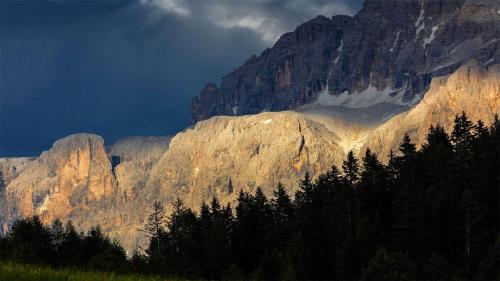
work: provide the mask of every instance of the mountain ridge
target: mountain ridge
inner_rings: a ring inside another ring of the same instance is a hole
[[[371,0],[365,2],[364,6],[354,17],[344,16],[335,16],[331,18],[320,16],[301,25],[295,31],[284,34],[272,48],[268,48],[258,56],[253,56],[239,68],[225,76],[220,85],[208,84],[192,102],[192,118],[194,122],[216,115],[238,115],[253,114],[265,111],[278,111],[292,109],[317,101],[320,93],[325,92],[333,99],[362,92],[372,87],[378,95],[396,96],[398,103],[411,105],[421,98],[433,77],[449,75],[472,57],[485,61],[499,60],[498,41],[500,37],[500,18],[497,12],[500,8],[499,2],[487,0],[447,1],[387,1]]]

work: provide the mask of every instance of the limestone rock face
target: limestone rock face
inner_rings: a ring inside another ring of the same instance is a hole
[[[119,194],[126,199],[131,199],[135,197],[134,189],[143,187],[149,175],[150,170],[154,164],[168,148],[168,145],[170,141],[170,137],[130,137],[119,140],[108,148],[108,152],[112,159],[115,177],[118,182]]]
[[[15,179],[8,184],[2,197],[2,221],[10,222],[19,217],[40,215],[43,221],[49,223],[54,219],[71,220],[83,230],[98,223],[110,236],[118,238],[129,251],[144,240],[138,233],[153,201],[160,199],[168,209],[169,203],[178,197],[185,201],[186,205],[195,209],[214,196],[218,196],[223,203],[234,202],[240,189],[252,192],[260,185],[268,196],[276,184],[281,181],[292,191],[297,189],[299,180],[308,170],[314,177],[327,170],[333,164],[339,164],[345,156],[344,149],[335,142],[341,139],[322,123],[295,112],[279,112],[240,117],[217,117],[201,122],[176,135],[169,143],[169,138],[131,138],[119,141],[109,147],[107,154],[101,137],[87,134],[72,135],[56,142],[52,148],[27,165]],[[113,164],[112,157],[121,157]]]
[[[33,157],[11,157],[7,158],[0,158],[0,191],[19,175],[22,171],[31,161],[36,159]]]
[[[381,100],[389,100],[393,103],[412,105],[425,93],[433,77],[449,75],[471,58],[475,58],[487,64],[499,61],[498,45],[500,38],[500,2],[495,0],[459,0],[449,1],[401,0],[366,0],[362,9],[354,17],[338,16],[331,18],[320,16],[301,25],[293,32],[284,34],[273,47],[250,59],[242,66],[224,77],[219,87],[209,83],[192,102],[192,118],[194,122],[218,115],[236,115],[253,114],[265,111],[277,111],[295,109],[303,105],[327,99],[329,103],[354,107],[368,107]]]
[[[74,215],[83,211],[89,211],[90,207],[98,202],[111,199],[116,191],[116,182],[112,172],[111,162],[104,148],[103,138],[90,134],[75,134],[57,141],[50,150],[43,153],[40,157],[26,165],[20,174],[6,186],[2,200],[3,216],[7,222],[20,217],[39,215],[44,222],[51,222],[54,218],[74,219],[77,224],[89,225],[100,221],[78,220]]]
[[[455,115],[465,111],[472,121],[481,120],[489,125],[496,114],[500,114],[500,63],[484,67],[484,63],[473,60],[459,68],[456,72],[449,76],[445,77],[434,78],[423,100],[411,109],[394,117],[371,132],[361,151],[362,152],[368,147],[383,157],[389,155],[390,150],[397,151],[398,146],[406,133],[419,145],[425,142],[425,137],[431,124],[440,124],[450,133],[452,129]]]
[[[118,156],[120,162],[140,161],[147,162],[154,162],[168,147],[171,137],[127,137],[127,138],[118,140],[117,142],[109,146],[107,150],[109,155],[114,156]]]
[[[291,112],[280,112],[238,117],[216,117],[200,122],[178,134],[173,138],[167,151],[155,165],[146,185],[147,193],[155,194],[155,190],[159,190],[160,198],[169,202],[178,197],[184,200],[188,206],[198,208],[200,204],[215,195],[225,202],[230,202],[236,199],[238,193],[241,189],[252,192],[260,185],[268,196],[277,183],[281,182],[289,187],[291,191],[296,189],[300,178],[308,171],[314,176],[330,168],[333,163],[339,164],[344,158],[344,150],[335,142],[339,138],[322,124],[299,113]]]

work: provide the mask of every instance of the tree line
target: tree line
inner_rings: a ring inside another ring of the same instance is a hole
[[[201,206],[199,213],[185,207],[180,199],[173,203],[173,212],[167,215],[162,205],[155,201],[144,229],[150,239],[147,248],[137,250],[129,260],[120,245],[103,235],[98,227],[91,229],[86,235],[77,233],[70,223],[64,229],[58,220],[49,227],[42,225],[37,217],[17,221],[8,235],[0,240],[0,258],[23,262],[49,264],[55,266],[73,266],[102,270],[127,270],[140,273],[212,280],[498,280],[500,237],[498,230],[499,217],[500,161],[500,122],[497,115],[490,127],[479,121],[473,124],[464,113],[455,118],[454,128],[449,135],[440,125],[430,127],[425,142],[419,150],[406,134],[397,152],[391,153],[387,164],[383,163],[368,149],[360,160],[350,151],[340,168],[334,167],[314,180],[306,173],[295,195],[288,194],[285,187],[278,183],[271,198],[267,198],[259,187],[254,194],[240,191],[235,208],[229,205],[222,206],[216,198]]]

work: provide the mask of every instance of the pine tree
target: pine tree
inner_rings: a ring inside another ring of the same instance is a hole
[[[198,243],[195,241],[196,235],[199,231],[198,226],[198,221],[195,215],[191,209],[185,207],[183,201],[178,198],[172,204],[172,212],[167,218],[166,249],[166,255],[167,269],[170,274],[181,276],[195,276],[199,273],[200,267],[197,263],[198,257],[199,255],[197,251],[198,247]]]
[[[353,246],[353,238],[355,230],[355,226],[357,223],[357,219],[356,215],[358,202],[356,189],[359,176],[359,166],[358,161],[355,157],[353,151],[349,151],[347,156],[342,165],[343,175],[343,183],[341,186],[341,190],[339,198],[339,202],[341,207],[341,217],[346,218],[344,219],[346,227],[347,241],[343,247],[345,252],[351,252],[348,250],[346,250],[346,244]]]
[[[219,220],[221,215],[221,206],[217,198],[214,196],[211,202],[210,209],[212,220],[215,221]]]
[[[260,266],[268,245],[268,231],[265,231],[270,228],[269,210],[267,200],[259,187],[254,196],[244,192],[240,192],[236,209],[236,216],[234,224],[234,234],[233,241],[238,262],[244,274],[248,275]]]
[[[473,138],[473,131],[474,127],[472,122],[468,118],[464,111],[460,116],[456,115],[455,117],[453,130],[451,134],[451,140],[454,145],[457,155],[461,161],[466,161],[468,157],[470,145]]]
[[[393,191],[392,201],[394,204],[394,211],[393,211],[395,222],[392,226],[391,235],[391,239],[397,241],[398,248],[393,249],[402,251],[408,257],[414,254],[413,250],[418,248],[414,245],[418,244],[421,239],[417,237],[419,234],[419,222],[423,221],[422,213],[419,212],[422,196],[420,188],[420,184],[417,180],[417,172],[420,166],[417,156],[416,145],[412,143],[410,138],[406,133],[399,147],[401,155],[396,158],[396,162],[398,178],[395,183]]]
[[[389,182],[386,170],[382,163],[378,160],[376,155],[367,149],[363,158],[363,162],[361,176],[358,187],[359,186],[360,214],[372,221],[377,217],[383,225],[388,227],[391,222],[391,207],[392,203],[389,193]],[[376,234],[374,232],[372,236],[374,238]]]
[[[270,205],[273,221],[273,232],[272,230],[273,237],[270,243],[278,252],[284,250],[288,242],[292,229],[292,225],[294,218],[294,207],[289,195],[287,193],[284,186],[280,183],[278,184],[273,192],[274,198],[270,200]]]
[[[295,197],[295,202],[298,206],[308,204],[311,200],[313,184],[308,171],[307,171],[304,177],[305,178],[301,180],[299,184],[299,190],[296,192]]]
[[[147,251],[149,255],[160,255],[162,247],[161,242],[161,238],[165,232],[166,219],[166,215],[165,211],[163,207],[159,201],[154,201],[152,210],[148,216],[146,224],[144,230],[147,234],[149,239],[150,239],[150,243],[148,251]]]
[[[209,279],[216,279],[220,278],[222,274],[230,265],[232,258],[230,239],[230,229],[232,221],[232,215],[230,205],[227,206],[221,209],[220,204],[215,196],[211,203],[210,211],[207,207],[205,211],[202,210],[202,214],[200,217],[202,225],[202,237],[201,237],[203,245],[202,249],[203,263],[203,277]],[[203,217],[207,217],[207,214],[203,215],[203,212],[207,212],[210,219],[210,224],[205,224]]]
[[[342,167],[344,175],[344,179],[346,180],[349,185],[354,186],[354,185],[357,181],[359,177],[359,165],[357,160],[354,155],[354,153],[351,149],[348,153],[346,160],[343,161]]]
[[[416,146],[415,144],[411,142],[411,139],[408,134],[405,134],[403,138],[403,140],[399,147],[400,152],[402,153],[402,157],[405,159],[410,159],[416,155]]]
[[[449,223],[452,219],[450,215],[453,213],[451,202],[450,191],[454,188],[450,188],[455,172],[453,168],[455,159],[453,148],[448,135],[442,126],[438,125],[436,126],[431,126],[426,137],[426,143],[423,144],[420,153],[421,164],[417,174],[419,185],[418,193],[414,198],[421,199],[420,202],[415,202],[420,206],[419,219],[423,224],[423,229],[422,233],[433,239],[426,239],[421,236],[420,240],[425,239],[423,246],[424,255],[428,255],[432,253],[444,253],[440,250],[448,244]]]
[[[213,221],[211,212],[209,207],[203,202],[201,207],[200,210],[200,218],[201,227],[205,229],[209,229],[212,225]]]
[[[450,141],[449,137],[445,130],[443,126],[437,125],[435,128],[432,124],[426,136],[426,143],[422,145],[423,152],[430,149],[444,148],[445,149],[452,149],[452,145]]]

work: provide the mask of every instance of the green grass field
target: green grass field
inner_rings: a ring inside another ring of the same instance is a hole
[[[161,278],[152,276],[130,275],[126,275],[110,273],[94,272],[85,272],[72,269],[53,269],[51,268],[0,262],[0,281],[105,281],[103,280],[110,281],[181,281],[181,279]]]

